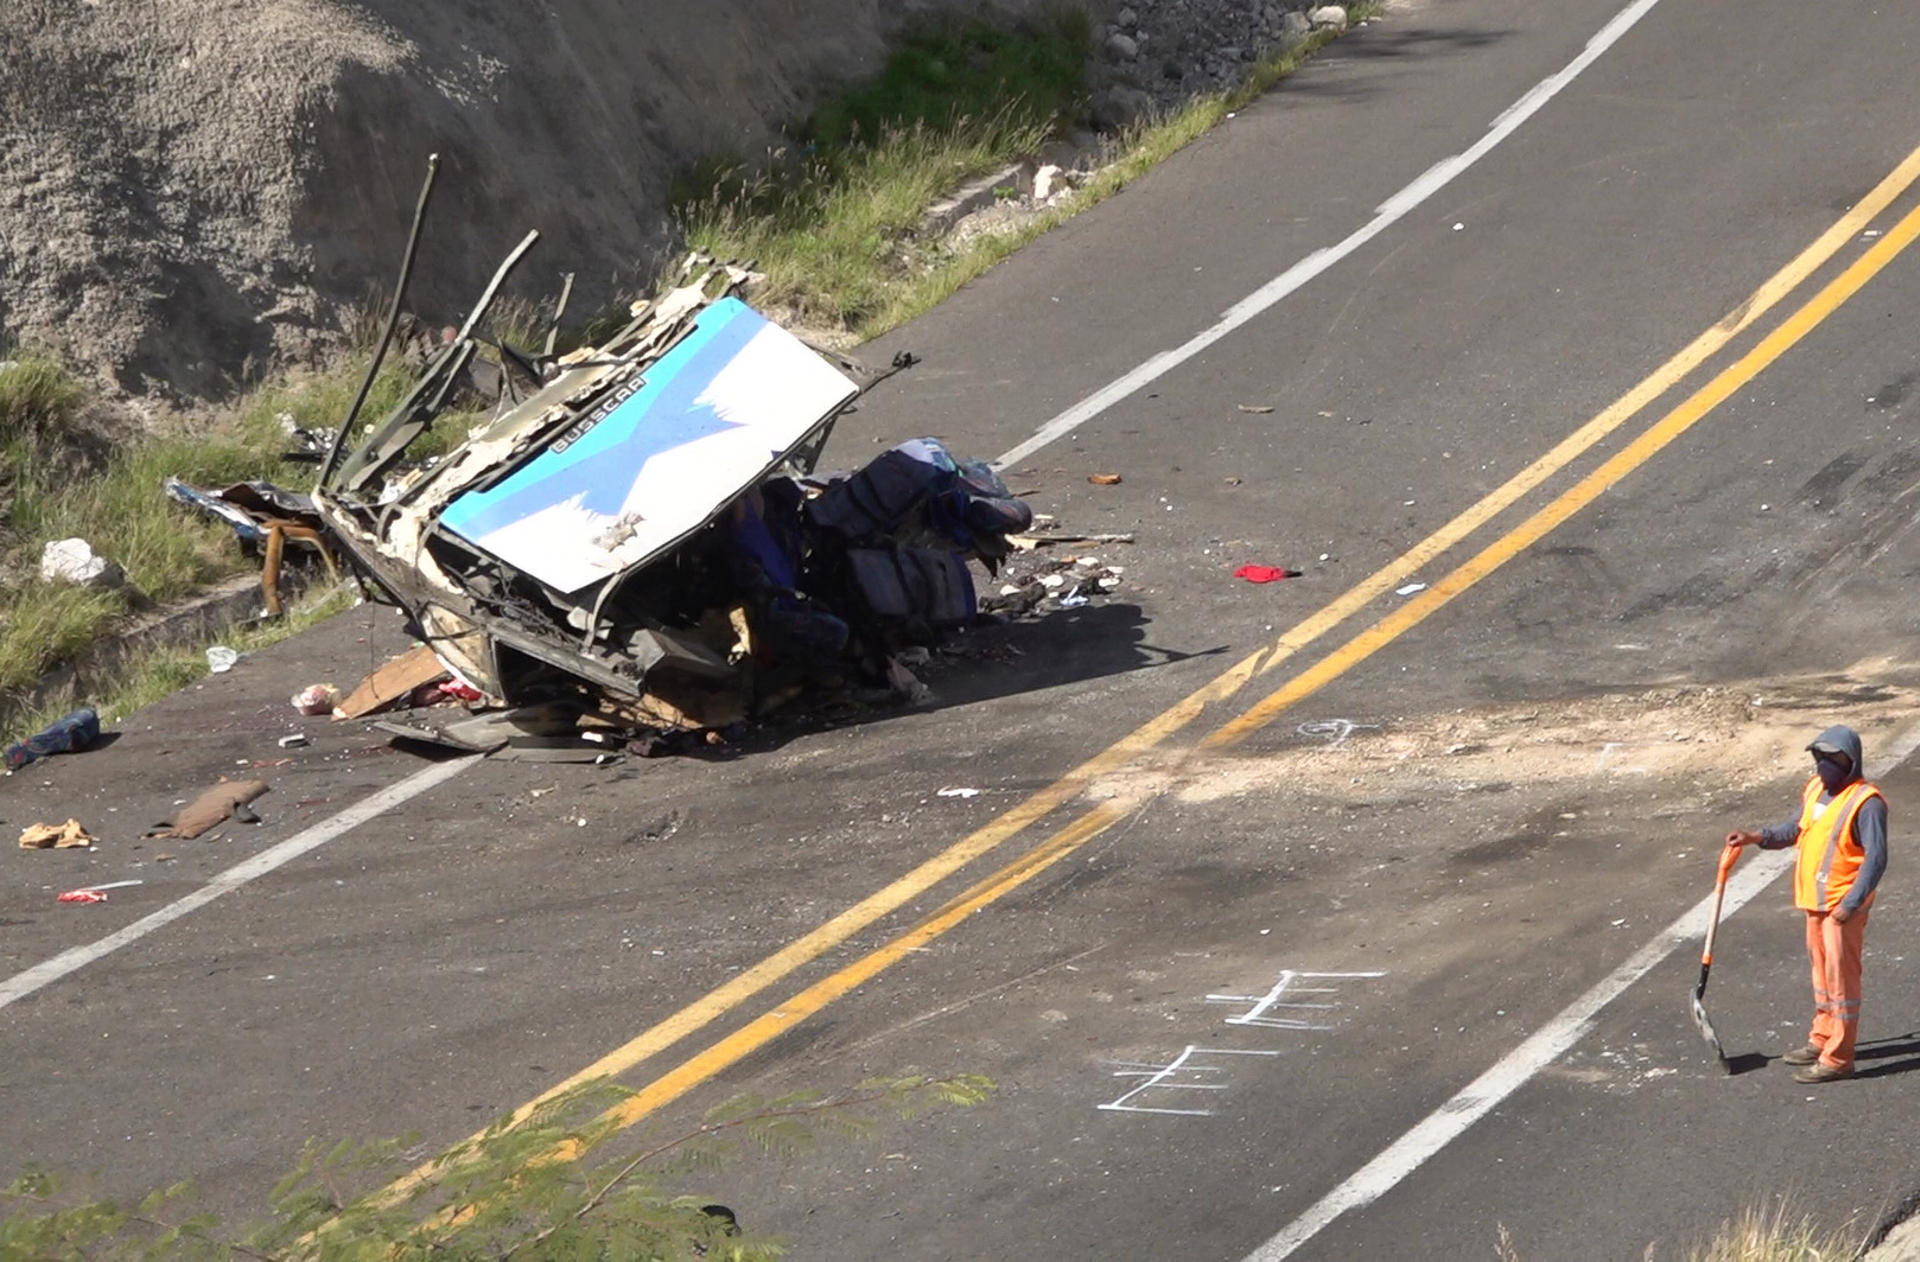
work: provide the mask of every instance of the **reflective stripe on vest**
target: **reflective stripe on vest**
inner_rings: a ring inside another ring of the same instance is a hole
[[[1829,911],[1841,902],[1851,888],[1866,855],[1853,834],[1852,824],[1860,808],[1871,798],[1880,794],[1876,785],[1856,780],[1820,810],[1821,782],[1817,776],[1809,780],[1803,792],[1803,806],[1798,827],[1795,885],[1795,905],[1802,910]]]

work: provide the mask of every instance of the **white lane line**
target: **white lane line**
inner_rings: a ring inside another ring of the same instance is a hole
[[[1713,902],[1710,896],[1694,906],[1552,1020],[1249,1255],[1246,1262],[1280,1262],[1341,1215],[1366,1206],[1383,1195],[1588,1034],[1599,1012],[1677,949],[1703,937]],[[1763,852],[1739,869],[1728,883],[1723,917],[1730,916],[1793,865],[1793,850]],[[1871,779],[1882,777],[1904,762],[1920,745],[1920,727],[1899,738],[1869,771]]]
[[[430,766],[226,870],[203,887],[95,942],[69,949],[0,983],[0,1009],[5,1007],[192,912],[223,895],[266,874],[449,779],[472,766],[478,758],[466,758]]]
[[[1610,48],[1661,0],[1634,0],[1597,32],[1580,55],[1558,72],[1541,81],[1500,114],[1483,137],[1465,151],[1439,161],[1377,208],[1373,218],[1338,244],[1312,252],[1229,309],[1215,323],[1173,350],[1161,352],[1043,424],[1034,435],[994,460],[994,468],[1007,468],[1050,444],[1202,352],[1275,305],[1348,256],[1415,209],[1500,144]]]

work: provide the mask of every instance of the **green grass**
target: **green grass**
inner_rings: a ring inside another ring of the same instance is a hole
[[[812,145],[804,161],[745,181],[737,167],[708,166],[694,185],[684,186],[678,214],[687,243],[720,257],[748,260],[769,278],[755,301],[791,313],[799,322],[844,330],[858,340],[868,340],[932,308],[972,279],[1065,219],[1106,199],[1282,81],[1338,35],[1325,30],[1255,63],[1233,88],[1200,96],[1166,117],[1143,119],[1110,144],[1111,161],[1064,204],[1004,233],[984,235],[958,248],[914,235],[929,207],[965,181],[1034,155],[1075,118],[1087,56],[1086,30],[1065,20],[1031,48],[977,25],[909,40],[874,85],[822,110],[807,132]],[[1349,8],[1355,23],[1377,15],[1380,5],[1362,2]],[[1011,99],[993,96],[995,85],[1015,91]]]
[[[688,246],[752,264],[768,278],[754,300],[803,325],[844,330],[864,341],[922,313],[1041,233],[1116,192],[1291,73],[1334,35],[1318,32],[1297,48],[1261,61],[1231,90],[1200,97],[1166,118],[1144,120],[1110,146],[1111,163],[1064,204],[1004,233],[982,236],[959,248],[916,235],[928,208],[967,181],[1033,155],[1077,118],[1092,37],[1083,16],[1066,11],[1009,29],[978,22],[925,27],[904,42],[877,78],[821,108],[786,162],[750,179],[739,166],[710,165],[682,184],[676,214]],[[260,478],[303,490],[312,480],[312,466],[285,464],[283,417],[306,429],[338,426],[358,387],[368,351],[364,348],[329,370],[269,383],[187,434],[150,434],[109,447],[70,441],[88,393],[52,359],[27,353],[0,375],[0,608],[0,711],[53,665],[97,642],[132,611],[193,592],[250,566],[227,528],[164,498],[159,485],[168,474],[204,486]],[[78,535],[128,572],[127,590],[94,594],[37,580],[38,557],[45,541]],[[362,431],[403,396],[413,374],[394,357],[384,368],[363,412]],[[493,323],[528,345],[545,335],[536,310],[503,310]],[[194,665],[160,655],[135,693],[151,699]],[[449,416],[414,450],[417,456],[451,448],[472,418]],[[1377,4],[1352,7],[1355,21],[1374,15]]]
[[[84,698],[61,698],[35,708],[16,711],[0,722],[0,742],[9,742],[41,729],[82,703],[98,710],[104,724],[113,723],[196,682],[210,674],[204,651],[217,642],[244,654],[259,651],[310,628],[352,606],[354,595],[352,586],[342,586],[293,603],[281,618],[236,627],[216,639],[192,645],[158,648],[129,657],[113,670],[91,674]]]
[[[1005,165],[1010,157],[1035,152],[1047,139],[1051,128],[1010,111],[988,116],[959,118],[942,127],[916,123],[887,131],[853,153],[811,163],[797,173],[763,179],[743,188],[723,188],[681,209],[680,222],[688,245],[721,257],[747,260],[768,279],[754,300],[791,311],[802,323],[842,326],[865,338],[887,328],[903,272],[912,266],[898,251],[931,205],[965,181]]]
[[[1245,108],[1297,70],[1316,53],[1339,36],[1329,29],[1315,32],[1290,49],[1274,53],[1254,63],[1239,83],[1223,91],[1200,95],[1169,116],[1138,122],[1115,147],[1119,156],[1093,178],[1082,192],[1082,209],[1112,195],[1239,110]],[[1357,23],[1375,16],[1381,7],[1375,2],[1349,6],[1350,20]]]
[[[1010,28],[976,21],[924,27],[901,43],[877,78],[823,106],[805,128],[790,160],[751,178],[739,164],[711,162],[678,183],[675,214],[687,244],[723,258],[747,260],[768,279],[755,301],[784,310],[802,324],[832,326],[869,338],[898,321],[897,291],[928,264],[913,250],[913,235],[930,206],[965,182],[1035,153],[1070,120],[1082,100],[1091,35],[1084,13],[1065,10]]]
[[[213,487],[259,478],[302,489],[312,481],[313,467],[279,459],[288,444],[280,416],[306,427],[337,426],[356,389],[365,362],[343,364],[334,371],[258,390],[231,412],[205,422],[195,434],[151,434],[117,442],[103,452],[88,453],[64,436],[85,391],[51,361],[34,361],[27,381],[14,382],[19,366],[0,374],[0,413],[7,421],[0,459],[6,470],[6,581],[0,581],[0,704],[34,684],[46,670],[97,641],[128,613],[185,596],[251,566],[229,528],[167,498],[161,488],[166,476]],[[79,536],[126,571],[127,585],[118,591],[94,592],[38,579],[39,554],[46,541]],[[383,370],[368,407],[390,408],[407,386],[406,373],[396,366]]]
[[[824,104],[801,134],[818,153],[846,153],[888,133],[918,128],[945,129],[957,120],[1011,114],[1020,122],[1047,126],[1074,110],[1082,94],[1091,30],[1085,13],[1064,8],[1010,28],[977,21],[924,26],[903,40],[877,78]]]
[[[12,357],[0,356],[9,366],[0,373],[0,443],[10,444],[17,439],[39,436],[63,427],[72,420],[85,399],[85,389],[50,357],[28,353]]]

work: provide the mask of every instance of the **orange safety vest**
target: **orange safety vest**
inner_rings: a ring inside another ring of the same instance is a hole
[[[1803,804],[1796,841],[1795,906],[1803,910],[1826,912],[1838,906],[1853,885],[1866,855],[1853,833],[1853,820],[1862,806],[1873,796],[1882,796],[1877,786],[1863,780],[1849,785],[1822,807],[1818,800],[1825,788],[1817,775],[1809,780],[1803,792]]]

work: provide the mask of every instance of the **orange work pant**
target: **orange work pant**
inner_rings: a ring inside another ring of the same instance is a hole
[[[1815,1012],[1809,1037],[1809,1043],[1821,1049],[1820,1062],[1839,1068],[1853,1067],[1861,1002],[1863,940],[1869,909],[1864,907],[1852,914],[1845,924],[1836,923],[1831,915],[1823,912],[1806,912],[1806,942],[1811,968]]]

